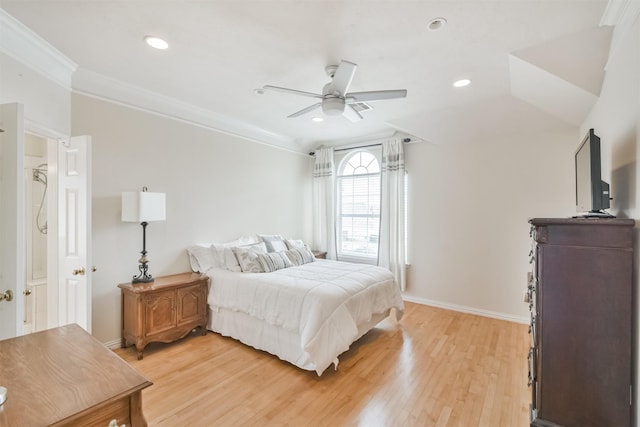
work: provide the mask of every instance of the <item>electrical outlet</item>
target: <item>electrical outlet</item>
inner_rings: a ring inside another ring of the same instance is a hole
[[[523,296],[523,302],[527,303],[531,303],[530,294],[528,290],[529,289],[525,289]]]

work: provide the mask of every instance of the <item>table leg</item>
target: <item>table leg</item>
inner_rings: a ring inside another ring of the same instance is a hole
[[[132,427],[147,427],[147,422],[144,416],[142,409],[142,400],[141,391],[133,393],[130,397],[130,418]]]

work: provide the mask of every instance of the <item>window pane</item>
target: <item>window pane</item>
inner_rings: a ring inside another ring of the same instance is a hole
[[[347,159],[338,178],[338,217],[339,223],[338,250],[339,254],[375,258],[377,256],[379,229],[380,201],[380,169],[379,164],[375,156],[367,152],[357,152]]]
[[[375,156],[368,152],[357,152],[350,157],[345,165],[341,175],[365,174],[372,173],[379,173],[379,164]]]

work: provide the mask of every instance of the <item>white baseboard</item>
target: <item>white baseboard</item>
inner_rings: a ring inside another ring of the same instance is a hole
[[[455,311],[508,321],[524,324],[529,324],[531,320],[527,317],[520,317],[486,310],[482,310],[470,307],[453,304],[427,299],[415,297],[407,295],[403,295],[402,297],[404,301],[416,303]],[[107,348],[113,350],[121,348],[121,340],[119,339],[114,340],[103,343]]]
[[[112,350],[118,349],[121,348],[121,339],[118,339],[114,340],[103,343],[106,347]]]
[[[496,312],[448,303],[406,295],[401,296],[406,301],[455,311],[503,320],[524,324],[530,324],[530,318],[517,316]]]

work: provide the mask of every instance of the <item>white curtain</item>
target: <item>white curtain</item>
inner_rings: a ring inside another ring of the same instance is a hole
[[[394,275],[402,291],[406,289],[405,267],[405,171],[403,147],[402,138],[393,138],[382,142],[381,196],[380,228],[378,265],[388,268]]]
[[[315,151],[315,161],[313,175],[313,238],[315,249],[327,252],[327,259],[336,259],[335,218],[335,190],[334,153],[333,148],[322,148]]]

